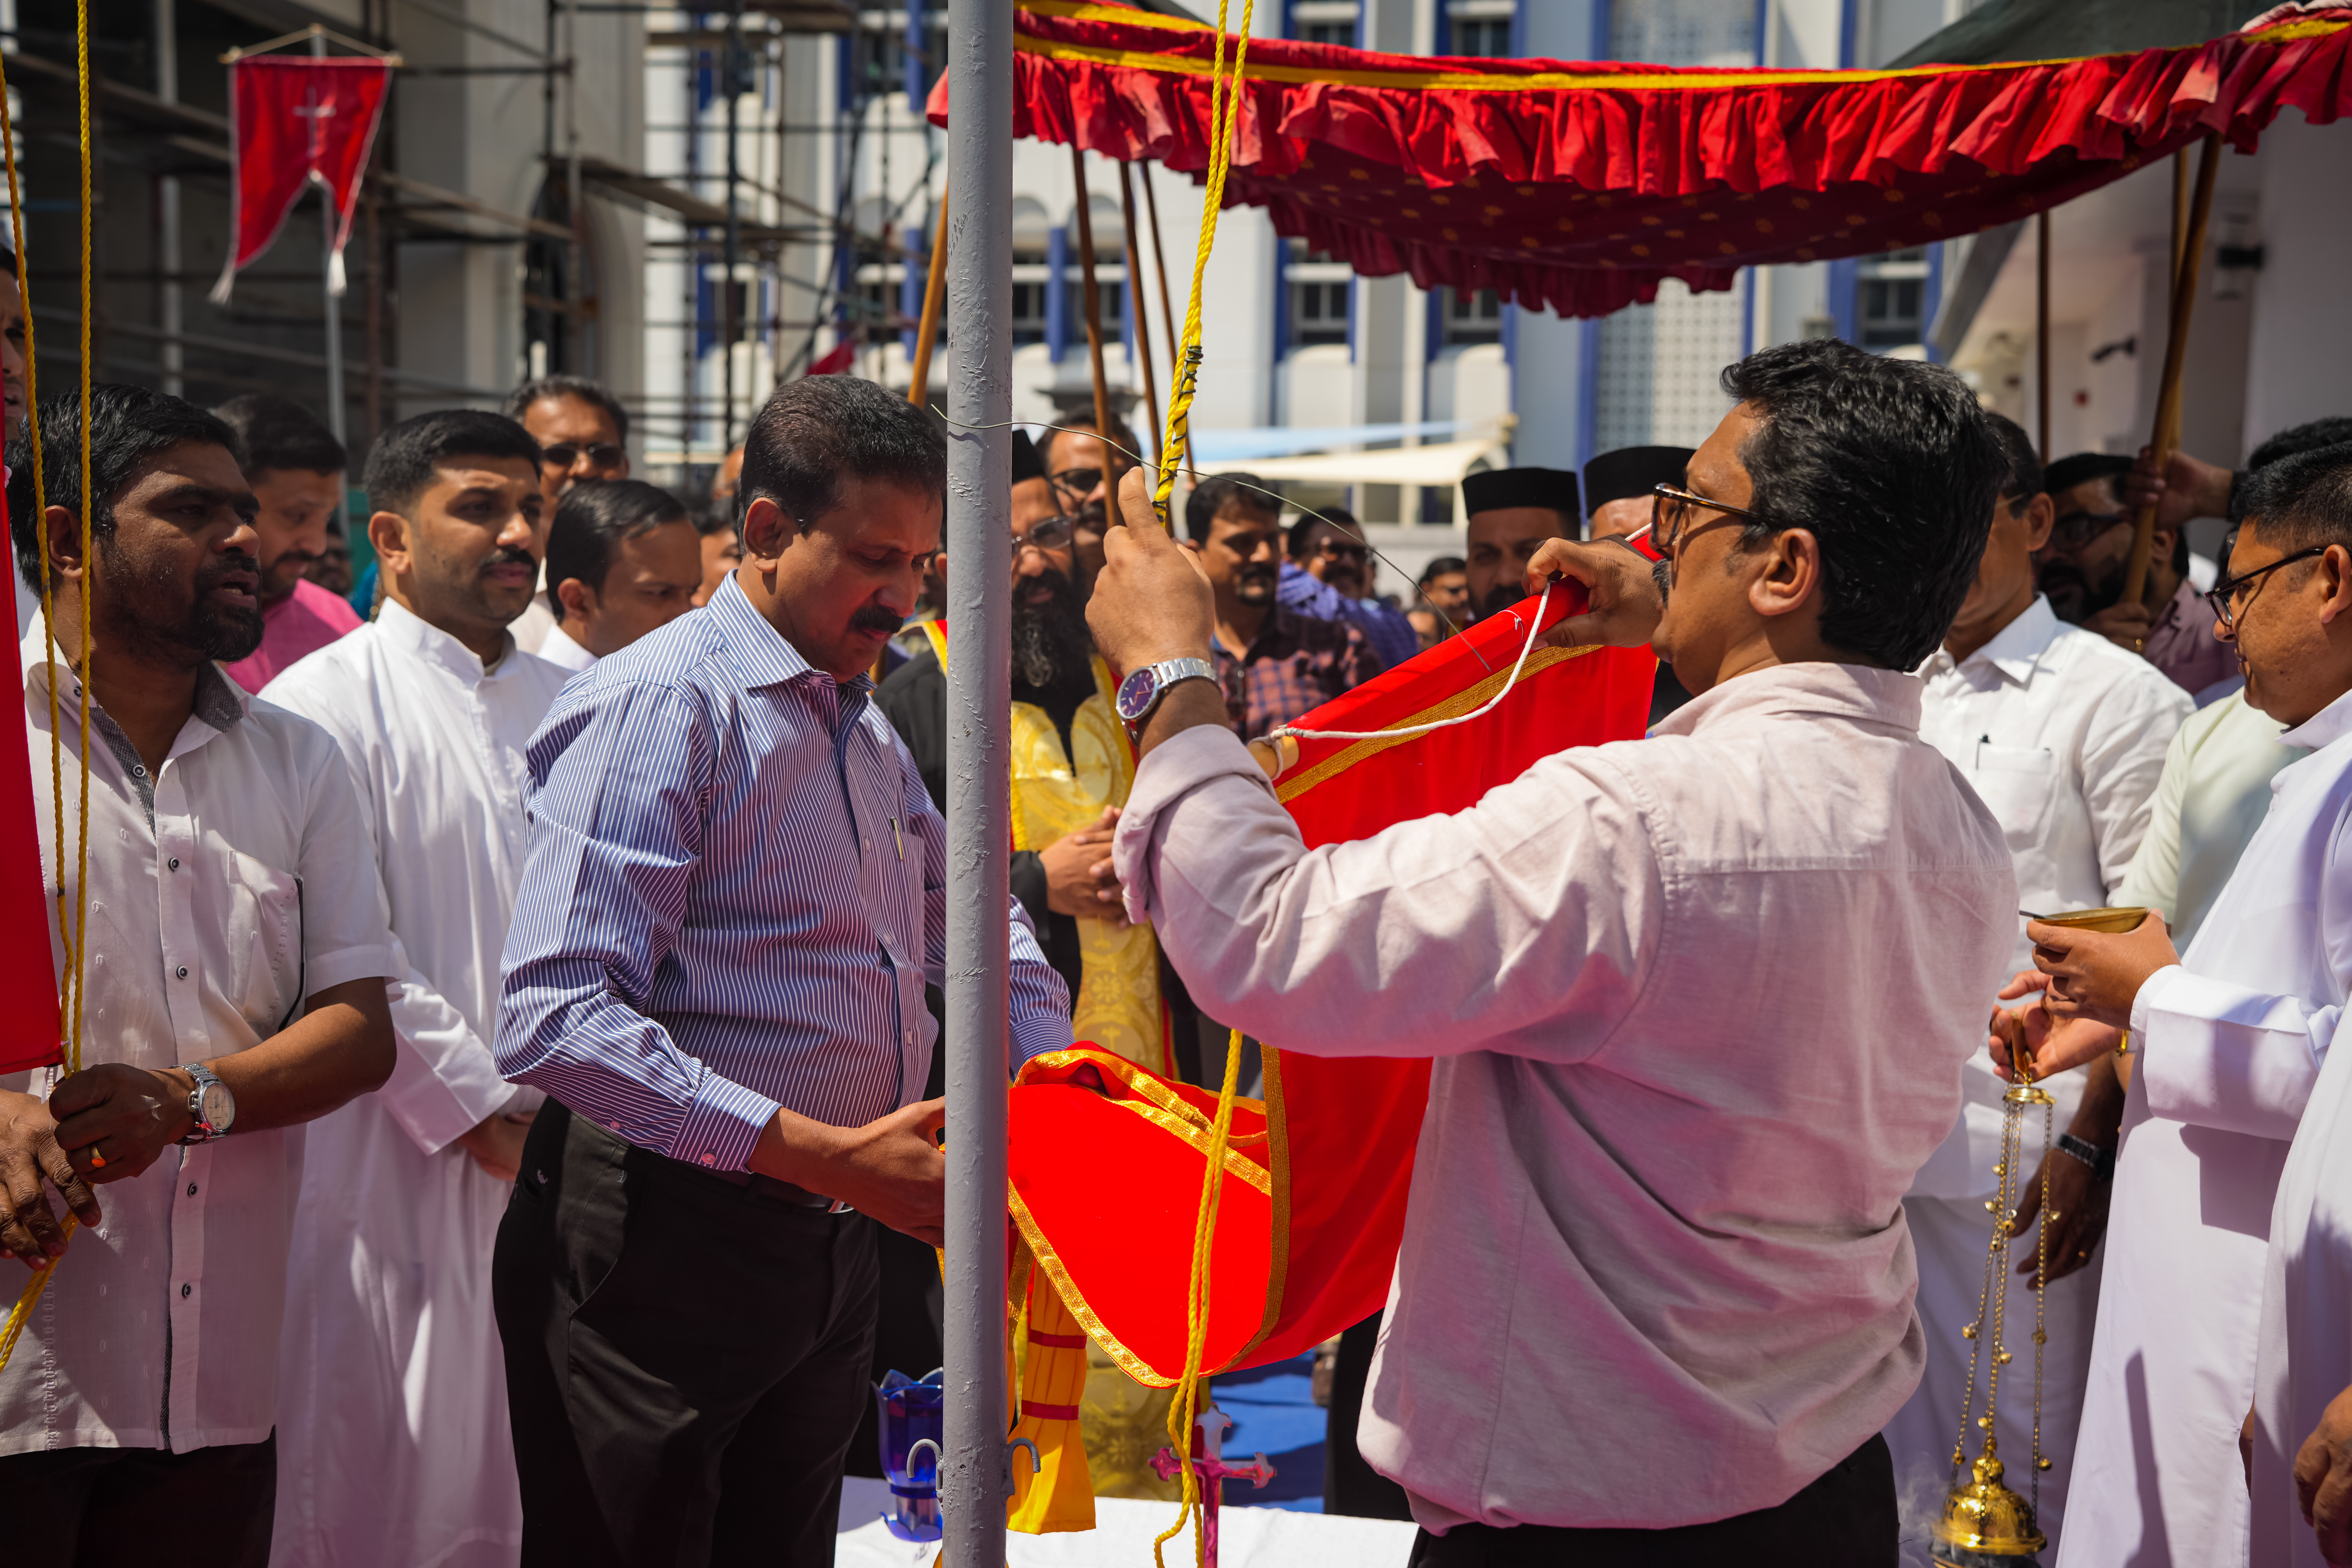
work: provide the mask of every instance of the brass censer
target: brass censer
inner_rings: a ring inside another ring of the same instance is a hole
[[[2042,1310],[2050,1219],[2048,1159],[2053,1143],[2054,1102],[2034,1081],[2030,1065],[2013,1052],[2011,1088],[2004,1096],[2002,1137],[1996,1196],[1986,1204],[1994,1219],[1977,1318],[1962,1331],[1972,1348],[1960,1426],[1952,1455],[1954,1481],[1933,1531],[1933,1561],[1943,1568],[2026,1568],[2048,1542],[2037,1524],[2040,1473],[2051,1467],[2041,1449],[2040,1408],[2045,1325]],[[2013,1357],[2005,1342],[2007,1289],[2012,1276],[2012,1223],[2025,1178],[2020,1169],[2024,1119],[2032,1107],[2041,1107],[2043,1124],[2041,1202],[2035,1233],[2036,1253],[2032,1501],[2004,1483],[2005,1466],[1999,1458],[1995,1417],[1999,1383]],[[1967,1457],[1967,1432],[1972,1421],[1982,1434],[1980,1451],[1972,1463]],[[1979,1363],[1986,1366],[1983,1414],[1974,1414]],[[2125,911],[2100,910],[2084,913],[2111,918]]]

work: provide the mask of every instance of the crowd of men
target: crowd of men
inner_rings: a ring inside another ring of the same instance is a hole
[[[2352,1562],[2352,1250],[2337,1031],[2352,953],[2352,419],[2279,432],[2237,470],[2084,453],[2051,463],[1943,371],[1808,342],[1728,367],[1732,411],[1709,442],[1471,475],[1465,554],[1432,561],[1400,605],[1351,514],[1300,510],[1246,474],[1201,479],[1167,537],[1111,442],[1082,424],[1016,438],[1012,513],[1012,1066],[1081,1038],[1194,1083],[1215,1072],[1228,1025],[1301,1051],[1439,1057],[1395,1293],[1337,1346],[1326,1507],[1421,1521],[1416,1563],[1893,1562],[1899,1492],[1941,1494],[1972,1369],[2008,1078],[2030,1059],[2065,1130],[2011,1224],[2042,1218],[2040,1377],[2009,1372],[1989,1422],[2038,1512],[2063,1565]],[[871,1467],[871,1378],[938,1363],[946,732],[942,438],[930,416],[865,381],[809,377],[773,396],[700,507],[629,476],[627,413],[593,382],[550,376],[488,411],[421,414],[377,435],[345,525],[346,451],[304,408],[258,395],[211,410],[121,384],[45,401],[35,450],[13,339],[0,330],[26,717],[43,862],[79,931],[82,1067],[0,1085],[0,1258],[61,1262],[0,1376],[0,1502],[26,1563],[415,1568],[829,1561],[840,1474]],[[1591,595],[1555,640],[1650,646],[1661,657],[1650,737],[1553,757],[1467,814],[1308,853],[1244,747],[1560,574]],[[2035,917],[2113,904],[2154,911],[2126,935],[2093,935]],[[2158,517],[2147,592],[2122,594],[2138,507]],[[2190,552],[2190,521],[2228,521],[2219,561]]]

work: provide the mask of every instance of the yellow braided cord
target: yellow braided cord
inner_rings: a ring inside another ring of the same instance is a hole
[[[1236,40],[1230,80],[1223,70],[1228,0],[1219,0],[1211,87],[1213,146],[1187,311],[1181,340],[1171,350],[1176,367],[1153,502],[1163,524],[1167,524],[1179,464],[1190,464],[1189,410],[1195,394],[1201,362],[1204,274],[1214,241],[1232,153],[1255,0],[1244,0],[1241,33]]]
[[[72,955],[71,1011],[68,1039],[68,1071],[79,1072],[81,1067],[84,986],[83,959],[87,939],[89,786],[88,758],[94,653],[96,577],[92,518],[94,513],[91,403],[93,376],[93,189],[89,0],[77,0],[79,100],[79,258],[80,262],[79,378],[79,505],[81,582],[80,608],[80,758],[75,934]]]
[[[57,915],[67,973],[60,995],[60,1028],[67,1041],[68,1073],[81,1067],[83,947],[88,909],[89,741],[95,565],[91,526],[91,233],[90,83],[88,0],[78,0],[78,24],[80,132],[81,364],[80,368],[82,599],[79,758],[79,822],[75,915],[69,931],[65,911],[61,741],[56,662],[55,609],[48,562],[49,541],[37,407],[34,333],[13,127],[6,119],[5,75],[0,75],[0,153],[5,153],[21,306],[26,337],[26,393],[37,534],[41,548],[41,586],[49,694],[53,803],[57,877]],[[4,1370],[57,1268],[54,1258],[32,1273],[0,1333],[0,1370]],[[60,1229],[68,1242],[79,1223],[69,1209]]]
[[[1199,1476],[1190,1454],[1192,1431],[1199,1411],[1211,1292],[1211,1252],[1223,1190],[1222,1178],[1237,1092],[1243,1037],[1239,1028],[1230,1031],[1227,1059],[1207,1154],[1188,1283],[1186,1353],[1181,1380],[1183,1399],[1171,1405],[1168,1428],[1173,1453],[1181,1464],[1181,1510],[1178,1519],[1154,1541],[1155,1564],[1166,1568],[1162,1548],[1192,1521],[1195,1527],[1195,1560],[1200,1563],[1206,1546],[1199,1523],[1202,1504]]]

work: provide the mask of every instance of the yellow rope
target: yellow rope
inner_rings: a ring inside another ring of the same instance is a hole
[[[1204,276],[1215,237],[1231,157],[1254,10],[1254,0],[1244,0],[1241,33],[1235,42],[1230,81],[1224,68],[1228,0],[1219,0],[1212,76],[1212,158],[1204,191],[1204,204],[1182,336],[1171,351],[1178,367],[1172,386],[1153,503],[1164,525],[1168,521],[1179,462],[1189,462],[1189,410],[1195,395],[1200,367]]]
[[[13,127],[0,112],[0,154],[5,154],[20,300],[26,335],[26,395],[37,536],[49,707],[55,851],[57,920],[67,967],[59,999],[59,1027],[67,1045],[68,1073],[80,1071],[83,1017],[84,942],[88,911],[89,743],[95,570],[92,531],[92,177],[89,0],[78,0],[78,34],[80,147],[80,547],[81,573],[79,786],[76,909],[70,930],[65,914],[61,710],[57,687],[55,615],[36,374],[37,357]],[[52,1259],[32,1273],[0,1333],[0,1369],[5,1369],[57,1266]],[[79,1223],[69,1209],[61,1228],[68,1240]],[[5,102],[5,68],[0,68],[0,103]]]
[[[1199,1525],[1202,1505],[1199,1475],[1190,1456],[1191,1437],[1205,1378],[1202,1374],[1211,1292],[1211,1254],[1223,1189],[1222,1178],[1237,1092],[1243,1036],[1236,1028],[1230,1033],[1227,1059],[1207,1154],[1188,1283],[1186,1353],[1181,1380],[1183,1399],[1171,1405],[1168,1426],[1172,1450],[1181,1464],[1181,1510],[1178,1519],[1154,1541],[1155,1563],[1165,1568],[1162,1548],[1190,1523],[1194,1524],[1196,1564],[1205,1552],[1205,1538]]]

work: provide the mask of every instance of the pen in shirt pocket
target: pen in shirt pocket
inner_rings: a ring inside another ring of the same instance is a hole
[[[894,816],[889,819],[898,857],[902,863],[904,859],[904,850],[903,838],[899,819]]]

